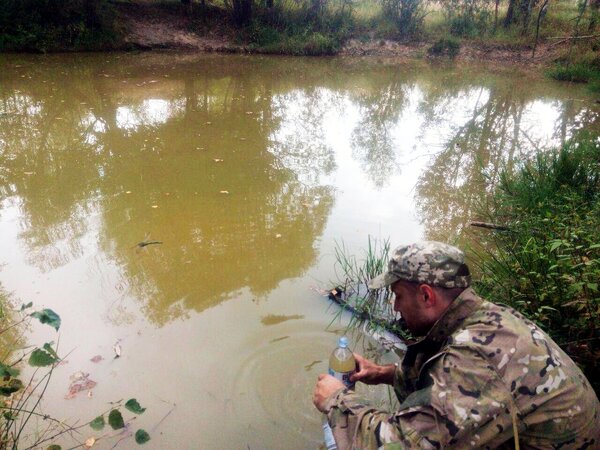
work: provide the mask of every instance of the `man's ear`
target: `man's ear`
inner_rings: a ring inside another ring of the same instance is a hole
[[[434,307],[437,302],[437,295],[434,289],[430,285],[424,284],[419,285],[419,290],[424,302],[424,306],[429,307]]]

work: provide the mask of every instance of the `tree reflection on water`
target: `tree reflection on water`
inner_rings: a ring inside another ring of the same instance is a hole
[[[414,192],[417,213],[425,225],[425,237],[447,241],[456,238],[467,221],[475,219],[476,205],[498,178],[499,171],[532,154],[537,149],[562,142],[577,130],[595,125],[597,113],[570,99],[554,84],[533,84],[516,77],[490,77],[486,71],[459,73],[454,67],[402,66],[357,61],[115,55],[108,63],[94,56],[75,59],[65,56],[24,63],[6,62],[0,77],[3,89],[0,95],[0,200],[19,211],[20,238],[27,250],[28,263],[48,272],[93,252],[119,268],[118,292],[141,300],[143,312],[154,322],[161,325],[192,310],[201,311],[247,288],[255,296],[266,295],[285,279],[300,276],[316,262],[318,240],[334,207],[335,187],[329,178],[337,171],[338,157],[330,143],[339,137],[334,133],[346,133],[355,159],[377,190],[388,184],[401,170],[410,170],[413,158],[427,158],[426,169],[420,174]],[[542,129],[534,121],[544,114],[551,116],[551,129]],[[327,128],[331,116],[341,117],[344,126],[340,131]],[[163,244],[139,248],[135,244],[145,239],[161,240]],[[410,120],[410,136],[398,129]]]

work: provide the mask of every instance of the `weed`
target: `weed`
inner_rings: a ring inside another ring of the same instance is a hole
[[[395,24],[397,31],[401,37],[414,37],[421,29],[425,15],[423,0],[382,0],[383,11],[391,20]]]
[[[106,0],[66,0],[57,7],[57,2],[50,0],[5,0],[0,3],[0,27],[3,31],[0,37],[0,51],[13,50],[19,50],[43,52],[51,50],[58,50],[99,49],[109,46],[116,38],[116,33],[114,25],[115,13],[112,5]]]
[[[34,319],[53,328],[58,332],[61,325],[61,317],[50,309],[31,312],[32,303],[25,304],[16,310],[12,309],[7,295],[0,285],[0,347],[4,355],[0,361],[0,449],[35,448],[61,448],[55,444],[47,446],[59,438],[68,436],[78,442],[77,448],[84,445],[74,436],[81,428],[89,426],[98,432],[104,428],[104,416],[108,411],[91,421],[76,425],[71,425],[62,420],[58,420],[40,412],[40,404],[45,395],[55,368],[62,360],[58,354],[58,343],[48,342],[39,347],[33,348],[21,345],[24,331]],[[121,400],[112,404],[107,420],[113,430],[125,428],[125,422],[119,408],[123,406],[137,416],[145,411],[135,399],[130,399],[123,405]],[[22,379],[20,367],[25,359],[34,371],[24,384]],[[139,428],[135,435],[135,442],[142,445],[151,438],[145,430]],[[42,418],[45,425],[45,430],[32,429],[28,424],[32,418]],[[85,443],[86,448],[92,447],[96,438],[89,438]]]
[[[567,81],[581,83],[586,83],[599,75],[593,68],[588,65],[582,64],[573,64],[569,65],[558,65],[548,71],[548,76],[559,81]]]
[[[428,54],[432,56],[447,56],[453,58],[457,56],[460,50],[460,42],[458,39],[451,37],[440,39],[433,44],[428,50]]]
[[[600,351],[600,329],[597,322],[600,316],[600,212],[600,141],[590,136],[583,136],[569,142],[561,149],[541,154],[531,161],[525,163],[514,173],[505,171],[487,213],[490,221],[507,226],[511,232],[498,232],[490,236],[486,251],[477,252],[475,260],[482,276],[476,287],[487,299],[511,305],[536,322],[552,336],[583,369],[596,391],[600,390]]]
[[[369,281],[386,270],[389,257],[390,245],[389,239],[379,242],[369,236],[365,256],[361,259],[357,259],[355,255],[350,254],[343,243],[337,243],[335,248],[336,268],[340,271],[337,282],[339,291],[344,293],[342,301],[344,306],[352,312],[352,318],[348,326],[349,330],[363,327],[368,332],[370,328],[375,331],[386,330],[406,340],[413,338],[409,331],[401,324],[394,311],[392,302],[393,294],[389,288],[375,289],[368,288]]]

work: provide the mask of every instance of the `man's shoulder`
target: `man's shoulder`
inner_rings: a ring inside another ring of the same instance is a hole
[[[548,358],[557,358],[563,362],[563,368],[570,368],[575,366],[554,341],[533,322],[508,306],[486,301],[482,301],[477,309],[469,315],[448,339],[447,345],[458,349],[467,348],[481,356],[483,361],[492,368],[510,386],[516,378],[525,382],[527,371],[539,372],[549,365],[554,366]]]
[[[524,335],[529,335],[533,332],[539,330],[535,324],[513,309],[505,305],[493,303],[482,299],[476,308],[472,310],[470,314],[463,318],[461,323],[449,337],[448,344],[467,345],[474,347],[480,347],[484,350],[489,347],[495,350],[511,349],[517,340]]]

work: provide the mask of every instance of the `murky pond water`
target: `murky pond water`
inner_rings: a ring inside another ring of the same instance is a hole
[[[33,301],[36,307],[49,307],[61,314],[60,351],[68,361],[57,368],[43,403],[44,411],[62,420],[88,420],[110,408],[108,402],[135,397],[148,409],[130,427],[147,429],[153,439],[144,448],[269,449],[317,449],[321,440],[320,418],[310,401],[316,375],[326,370],[326,361],[344,321],[327,328],[336,310],[317,291],[331,286],[336,279],[334,248],[336,240],[360,256],[369,235],[399,243],[428,238],[451,240],[476,215],[475,204],[505,164],[512,164],[539,149],[559,144],[578,130],[597,126],[598,107],[581,87],[555,83],[528,73],[462,65],[398,64],[385,60],[306,59],[155,54],[39,56],[2,56],[0,60],[0,282],[16,303]],[[98,386],[67,401],[70,374],[87,372]],[[28,338],[32,344],[56,338],[49,330],[35,326]],[[122,436],[99,440],[99,448],[111,448]],[[80,439],[101,434],[84,427]],[[135,446],[131,438],[118,444],[122,449]],[[113,359],[116,342],[123,354]]]

